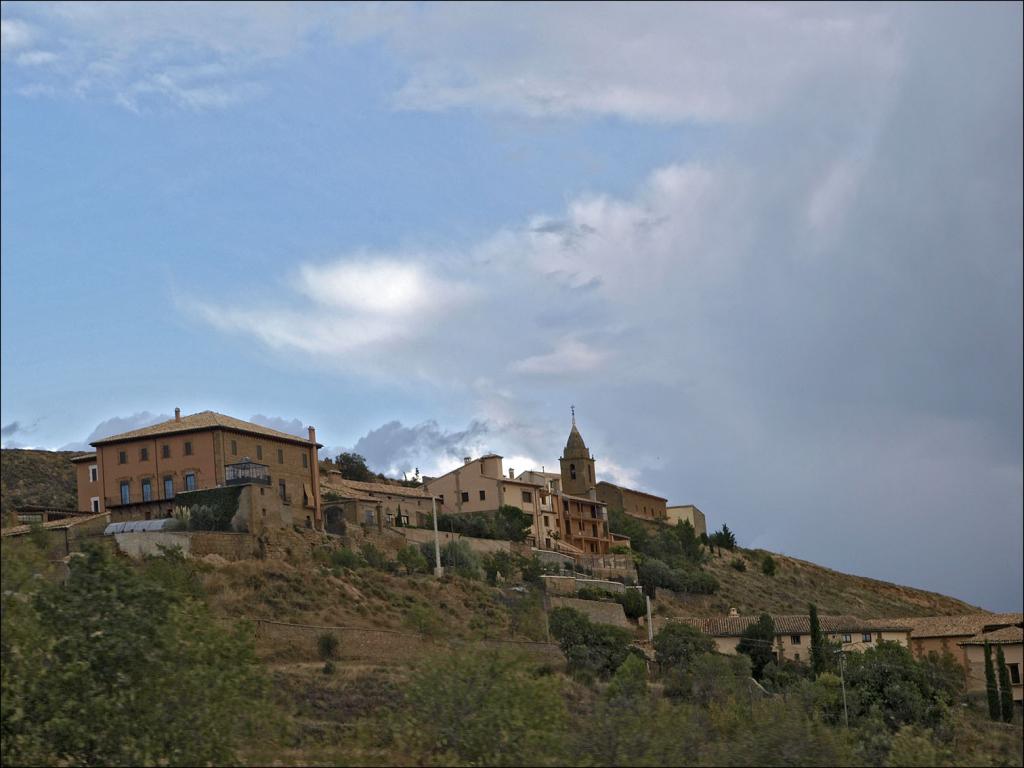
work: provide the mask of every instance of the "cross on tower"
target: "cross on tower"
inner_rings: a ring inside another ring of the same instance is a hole
[[[572,420],[572,424],[575,425],[575,406],[571,405]]]

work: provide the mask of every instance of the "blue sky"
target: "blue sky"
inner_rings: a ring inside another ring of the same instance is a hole
[[[446,470],[467,453],[497,450],[518,470],[557,462],[573,402],[602,475],[702,507],[715,527],[727,521],[744,544],[774,549],[848,571],[942,591],[989,608],[1022,609],[1021,58],[1020,5],[614,5],[405,5],[4,3],[2,72],[2,424],[4,445],[60,448],[183,410],[213,409],[298,430],[311,423],[329,448],[359,448],[379,471]]]

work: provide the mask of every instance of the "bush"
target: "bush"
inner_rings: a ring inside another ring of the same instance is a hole
[[[772,651],[775,641],[774,621],[769,614],[764,613],[742,633],[741,638],[737,646],[737,651],[748,656],[751,661],[753,677],[760,679],[764,668],[772,659]]]
[[[321,670],[324,675],[332,675],[335,673],[336,669],[334,662],[330,660],[327,660]]]
[[[405,626],[419,633],[429,637],[436,636],[442,628],[442,623],[438,616],[436,611],[430,606],[421,604],[416,604],[411,607],[406,614],[404,620]]]
[[[466,578],[476,579],[480,578],[480,560],[465,541],[453,540],[445,544],[441,551],[442,564],[447,568],[452,568],[457,574]]]
[[[398,564],[406,569],[408,574],[429,572],[430,567],[427,559],[418,547],[411,545],[407,545],[398,553],[397,560]]]
[[[332,551],[329,556],[329,561],[332,566],[336,568],[345,568],[353,570],[365,564],[364,560],[356,553],[349,548],[344,547]]]
[[[362,558],[368,566],[380,570],[386,571],[391,570],[390,563],[385,554],[372,543],[367,542],[361,545],[360,552]]]
[[[337,653],[340,643],[338,637],[332,633],[326,632],[319,635],[317,641],[318,654],[323,661],[332,660],[337,657]]]
[[[505,551],[500,551],[486,554],[479,559],[488,583],[493,585],[497,583],[497,578],[499,574],[507,581],[511,579],[514,573],[515,567],[515,560],[511,554]]]
[[[592,623],[586,616],[571,608],[556,608],[549,614],[549,625],[551,633],[558,642],[566,658],[569,671],[582,679],[607,678],[615,672],[630,653],[630,634],[627,630],[607,625]]]
[[[543,570],[542,565],[538,557],[534,555],[529,558],[523,558],[519,561],[519,565],[523,581],[529,583],[540,583]]]
[[[772,577],[776,574],[777,567],[775,559],[770,554],[766,554],[762,562],[762,572],[766,575]]]
[[[747,568],[745,561],[739,558],[733,558],[730,563],[730,566],[734,569],[740,572],[745,572]]]
[[[641,590],[628,587],[619,599],[623,607],[625,614],[629,619],[636,620],[646,615],[646,601]]]
[[[690,625],[677,622],[673,622],[665,625],[654,637],[654,645],[656,660],[663,671],[673,668],[688,668],[698,656],[712,652],[715,647],[714,640]]]

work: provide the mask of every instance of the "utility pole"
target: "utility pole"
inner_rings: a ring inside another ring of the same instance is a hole
[[[441,564],[439,538],[436,503],[436,497],[432,497],[433,526],[434,530],[435,558],[435,563],[434,574],[436,578],[440,578],[445,574]]]
[[[651,604],[649,595],[645,595],[648,631],[648,640],[653,643],[654,634],[653,630],[652,617]]]
[[[845,686],[845,657],[843,652],[841,649],[834,652],[839,654],[842,693],[844,710],[844,720],[846,728],[849,728],[848,710]]]

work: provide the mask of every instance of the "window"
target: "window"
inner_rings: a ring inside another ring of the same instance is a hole
[[[98,469],[97,465],[89,465],[89,476],[90,482],[97,482],[98,478]]]
[[[140,449],[140,461],[145,462],[143,461],[148,461],[148,448],[144,447]]]
[[[192,450],[192,443],[188,441],[184,443],[184,455],[189,456],[187,455],[192,455],[193,451]]]
[[[597,528],[596,524],[591,524],[592,534],[592,536],[596,538],[598,535]]]
[[[278,461],[279,465],[284,463],[284,454],[283,449],[278,449],[277,453]]]
[[[468,502],[469,500],[469,493],[467,492],[461,492],[461,498],[462,502]]]
[[[862,633],[862,641],[865,643],[871,643],[872,641],[872,634],[869,632],[864,632],[866,633]]]
[[[127,464],[127,455],[126,451],[119,451],[118,456],[118,464]]]
[[[842,642],[844,643],[848,643],[852,642],[852,638],[850,634],[843,634],[842,637]]]
[[[576,469],[575,464],[570,464],[570,478],[573,480],[577,479],[576,478]]]
[[[232,439],[230,442],[231,454],[233,455],[237,455],[237,444],[236,440]]]
[[[164,499],[170,499],[174,497],[174,488],[173,477],[169,476],[165,476],[163,480],[164,492]]]
[[[543,518],[543,523],[545,527],[550,527],[549,517],[545,515]]]
[[[144,502],[148,502],[152,500],[152,481],[148,478],[144,478],[141,483],[142,491],[142,499]]]
[[[569,504],[568,500],[564,499],[563,500],[563,512],[568,513],[569,509]]]
[[[279,495],[282,500],[286,499],[287,497],[286,482],[282,480],[279,483]]]
[[[100,501],[99,497],[92,497],[90,501],[91,507],[93,513],[100,513]]]
[[[189,472],[185,474],[185,491],[192,491],[196,490],[197,485],[196,480],[196,476],[194,472]]]
[[[122,504],[130,504],[130,481],[120,481],[120,495]]]
[[[438,496],[438,500],[441,505],[444,505],[444,495],[442,494]]]
[[[1020,665],[1016,663],[1007,664],[1010,675],[1011,684],[1016,685],[1021,685]]]
[[[164,444],[161,449],[162,457],[165,459],[170,458],[170,445]]]
[[[532,492],[523,490],[522,493],[522,501],[526,503],[532,503]]]
[[[308,468],[308,455],[304,452],[302,455],[302,462],[303,468]]]
[[[263,456],[262,447],[261,445],[257,445],[256,448],[256,456],[258,460],[262,460]]]
[[[479,493],[479,500],[483,501],[486,500],[486,494],[485,490],[480,490]]]

